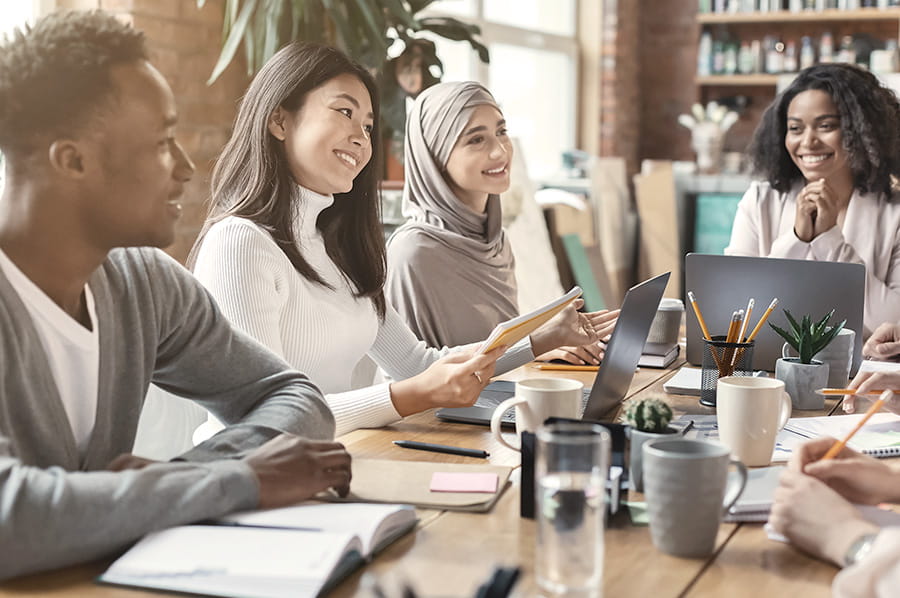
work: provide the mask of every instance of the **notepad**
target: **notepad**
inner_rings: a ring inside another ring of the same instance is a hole
[[[176,527],[149,534],[111,565],[98,579],[101,583],[227,597],[277,598],[285,596],[314,598],[327,590],[379,550],[412,528],[416,521],[415,511],[406,505],[349,505],[323,504],[237,514],[216,521],[221,525],[192,525]]]
[[[774,493],[779,484],[781,474],[785,468],[784,466],[774,466],[769,467],[749,469],[747,483],[744,490],[739,498],[724,517],[725,522],[764,522],[768,520],[768,516],[774,501]]]
[[[485,353],[503,345],[511,346],[531,333],[549,320],[582,295],[582,289],[576,286],[564,295],[528,313],[498,324],[484,342],[479,352]]]
[[[851,448],[859,452],[879,458],[886,457],[900,456],[900,416],[882,411],[872,416],[847,444]],[[857,414],[802,418],[791,418],[785,426],[785,430],[804,438],[813,438],[828,436],[840,439],[846,436],[866,414]]]

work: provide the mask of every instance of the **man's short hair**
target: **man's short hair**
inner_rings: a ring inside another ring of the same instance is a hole
[[[114,90],[110,72],[112,66],[148,59],[144,35],[105,11],[58,11],[41,18],[32,26],[15,30],[0,43],[0,150],[13,155],[34,152],[38,139],[51,139],[76,133],[89,122],[97,110],[106,104]]]

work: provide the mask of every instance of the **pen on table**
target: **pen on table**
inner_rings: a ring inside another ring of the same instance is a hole
[[[858,393],[857,389],[841,388],[822,388],[815,391],[818,394],[827,396],[850,395],[859,394],[860,396],[875,395],[879,395],[884,392],[885,389],[879,389],[868,391],[864,393]]]
[[[862,426],[881,408],[884,403],[893,398],[893,391],[886,390],[880,395],[879,399],[874,402],[866,413],[856,425],[842,440],[836,441],[828,451],[822,456],[821,460],[828,460],[832,459],[845,447],[847,443]]]
[[[565,364],[541,363],[534,366],[536,369],[552,371],[597,371],[600,366],[598,365],[585,365]]]
[[[682,428],[680,434],[681,436],[685,436],[694,426],[694,420],[690,420],[687,425]]]
[[[488,452],[484,450],[421,442],[404,440],[396,440],[392,442],[398,446],[404,448],[434,452],[480,458],[486,458],[490,456]]]

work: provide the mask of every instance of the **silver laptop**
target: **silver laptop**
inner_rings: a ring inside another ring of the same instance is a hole
[[[582,417],[586,419],[599,420],[613,417],[629,389],[649,332],[650,326],[666,287],[670,274],[667,272],[634,286],[626,293],[616,325],[607,345],[604,358],[590,389],[585,391],[586,401]],[[483,392],[474,406],[466,408],[445,408],[437,410],[436,417],[448,421],[489,425],[495,407],[514,394],[514,381],[497,381],[488,386]],[[514,410],[509,410],[508,416],[513,418]],[[515,422],[507,418],[504,423]]]
[[[757,370],[774,370],[776,360],[782,356],[783,340],[767,323],[773,323],[784,329],[789,325],[783,312],[785,308],[799,320],[805,313],[818,320],[834,308],[833,324],[846,319],[846,326],[856,332],[851,375],[855,375],[860,363],[863,337],[863,318],[866,268],[861,264],[772,258],[693,254],[685,256],[685,290],[693,293],[712,336],[726,333],[733,311],[746,308],[749,297],[756,299],[748,330],[752,330],[773,299],[778,298],[778,304],[755,339],[752,367]],[[701,365],[704,348],[702,333],[693,312],[686,299],[686,359],[692,364]]]

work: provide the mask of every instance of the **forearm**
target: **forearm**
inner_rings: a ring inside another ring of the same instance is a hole
[[[857,563],[838,573],[833,582],[832,590],[834,598],[891,598],[896,595],[900,582],[900,527],[888,527],[880,530],[872,546],[871,552]]]
[[[67,472],[59,468],[41,469],[23,466],[12,458],[4,457],[0,459],[0,552],[0,579],[36,572],[92,560],[113,552],[154,530],[222,515],[235,510],[254,508],[258,501],[257,482],[250,468],[240,461],[224,461],[210,464],[164,463],[122,472]]]

